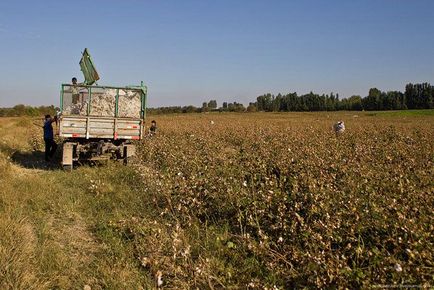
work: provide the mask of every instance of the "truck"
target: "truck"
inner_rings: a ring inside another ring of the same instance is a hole
[[[100,78],[87,48],[83,52],[79,63],[85,79],[83,83],[75,84],[62,84],[60,94],[60,109],[58,115],[58,124],[59,136],[62,140],[62,157],[61,164],[65,170],[72,170],[74,165],[79,162],[98,161],[113,159],[121,161],[126,165],[131,157],[135,155],[135,149],[134,140],[142,140],[144,136],[144,125],[146,114],[147,88],[142,81],[140,85],[123,87],[99,85],[95,84]]]

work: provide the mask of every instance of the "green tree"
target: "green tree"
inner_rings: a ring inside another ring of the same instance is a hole
[[[210,100],[208,104],[208,108],[211,109],[216,109],[217,107],[217,101],[215,100]]]

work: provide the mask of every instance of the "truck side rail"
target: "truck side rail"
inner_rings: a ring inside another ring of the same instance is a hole
[[[66,84],[61,84],[60,101],[60,110],[63,115],[96,116],[104,117],[125,118],[124,117],[145,119],[146,115],[147,88],[142,82],[140,86],[129,86],[123,87],[77,84],[78,85]]]

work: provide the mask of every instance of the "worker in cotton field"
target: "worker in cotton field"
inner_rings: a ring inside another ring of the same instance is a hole
[[[341,134],[345,131],[345,125],[343,121],[340,121],[333,125],[333,128],[336,135],[337,136]]]
[[[57,121],[57,117],[56,115],[53,119],[50,115],[46,115],[45,118],[43,128],[44,133],[45,151],[45,159],[47,162],[53,157],[55,153],[57,148],[57,144],[54,140],[54,135],[52,123]]]
[[[155,135],[157,131],[157,127],[156,122],[157,121],[153,120],[151,122],[151,127],[149,129],[149,136],[153,136]]]

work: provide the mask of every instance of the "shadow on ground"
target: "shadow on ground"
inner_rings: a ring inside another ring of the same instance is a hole
[[[22,151],[5,144],[0,144],[0,151],[3,151],[8,156],[9,156],[11,161],[17,165],[28,169],[51,170],[60,170],[64,168],[61,165],[61,150],[57,149],[55,156],[48,162],[45,161],[45,153],[39,150],[31,151]],[[74,163],[74,169],[84,165],[95,167],[103,166],[107,165],[107,161],[95,162],[96,161],[91,162],[87,161],[89,162]]]
[[[53,170],[61,169],[60,164],[60,160],[55,156],[50,162],[46,162],[44,158],[44,152],[40,151],[24,152],[19,151],[15,151],[11,156],[11,160],[18,165],[30,169]]]
[[[9,144],[3,143],[0,146],[0,150],[8,156],[12,162],[19,166],[30,169],[53,170],[60,169],[60,152],[58,148],[57,152],[50,162],[45,162],[45,156],[44,152],[39,150],[29,151],[23,151],[19,149],[11,147]]]

